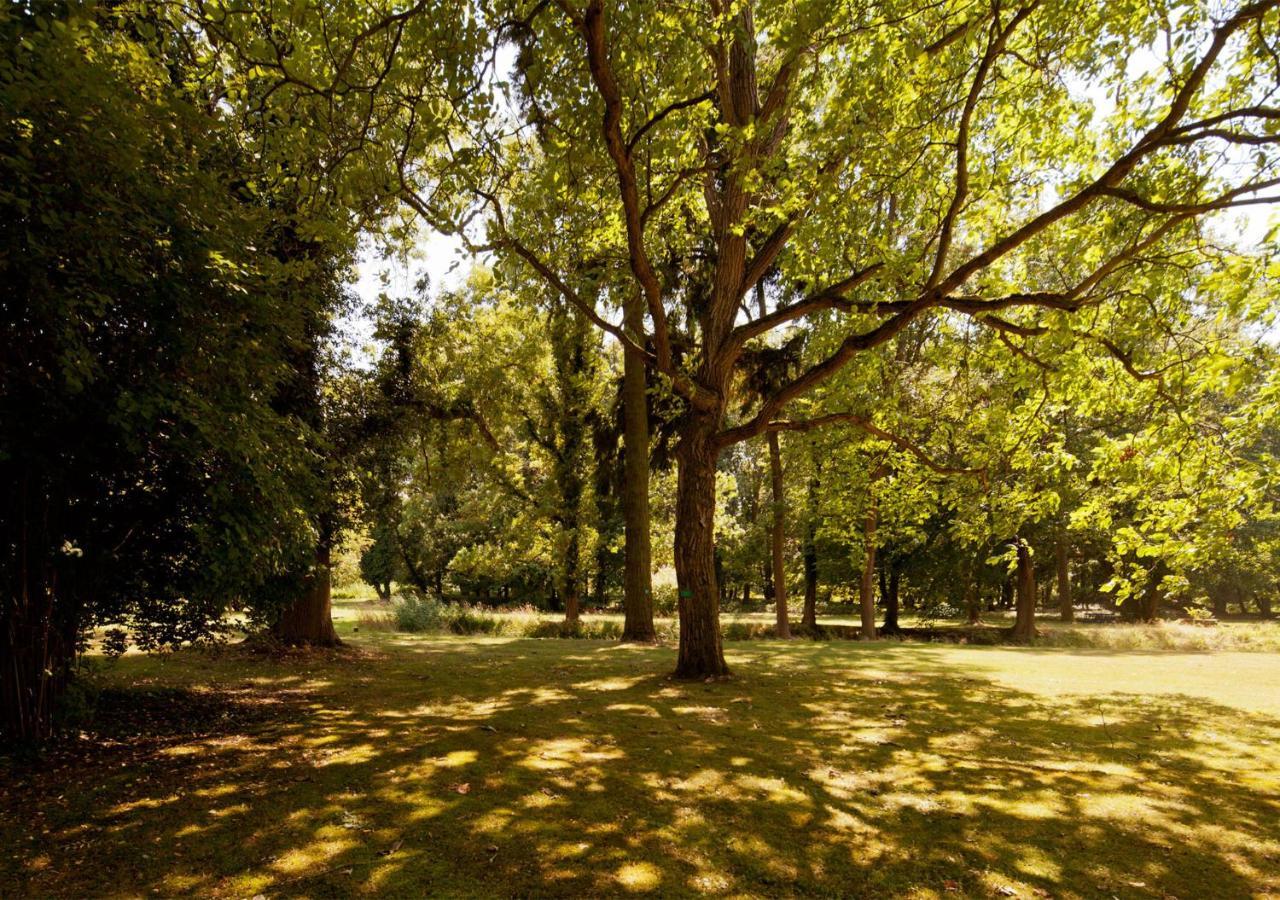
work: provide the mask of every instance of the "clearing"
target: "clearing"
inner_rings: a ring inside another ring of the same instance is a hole
[[[597,641],[410,636],[363,631],[340,653],[271,657],[237,648],[105,661],[91,679],[101,690],[89,740],[64,744],[40,770],[11,766],[0,810],[0,893],[7,895],[388,895],[781,894],[951,896],[1247,897],[1280,893],[1280,655],[1272,653],[1180,653],[837,642],[734,642],[726,645],[735,680],[712,684],[668,682],[674,650]]]

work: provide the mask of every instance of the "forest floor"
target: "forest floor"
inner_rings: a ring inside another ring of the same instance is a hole
[[[361,630],[349,615],[339,621],[348,646],[332,653],[265,655],[238,647],[101,661],[87,680],[99,690],[82,738],[64,742],[39,764],[0,762],[0,896],[343,896],[362,893],[409,896],[753,895],[1111,897],[1244,897],[1280,895],[1280,655],[1265,653],[1126,651],[807,641],[732,642],[726,647],[734,679],[717,683],[670,682],[675,650],[598,641],[423,636]]]

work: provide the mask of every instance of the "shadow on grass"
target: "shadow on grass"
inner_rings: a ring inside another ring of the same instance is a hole
[[[915,893],[1243,897],[1280,889],[1276,750],[1280,720],[1185,697],[1056,698],[1013,690],[956,665],[955,656],[927,647],[776,644],[731,649],[734,682],[684,685],[654,675],[672,665],[671,650],[587,643],[388,639],[369,657],[278,660],[185,653],[164,662],[124,659],[108,678],[150,692],[208,684],[215,721],[156,716],[157,727],[64,764],[0,774],[12,782],[0,807],[0,895],[211,894],[555,895],[736,893],[877,896]]]

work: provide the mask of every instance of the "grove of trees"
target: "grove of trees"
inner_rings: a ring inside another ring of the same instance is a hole
[[[522,603],[562,611],[571,633],[587,608],[621,607],[624,640],[653,641],[655,612],[678,618],[677,678],[726,676],[719,611],[768,602],[780,637],[817,630],[822,612],[847,603],[866,638],[902,631],[902,613],[976,621],[997,605],[1014,611],[1013,640],[1033,639],[1037,607],[1102,603],[1139,622],[1162,614],[1270,614],[1280,588],[1280,350],[1275,335],[1280,259],[1270,211],[1280,198],[1280,0],[1215,3],[954,2],[640,3],[564,0],[332,4],[271,0],[36,2],[0,8],[0,733],[6,742],[47,738],[74,665],[89,639],[153,650],[218,638],[238,610],[249,628],[287,644],[332,645],[331,570],[342,548],[358,546],[360,575],[387,601],[397,589],[479,603]],[[429,229],[450,236],[472,259],[459,283],[385,292],[361,306],[350,287],[361,248],[406,255]],[[373,323],[369,348],[344,345],[337,332],[358,315]]]

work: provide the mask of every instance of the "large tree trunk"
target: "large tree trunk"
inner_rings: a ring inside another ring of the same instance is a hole
[[[623,641],[652,642],[656,640],[652,598],[649,489],[649,430],[646,387],[646,365],[639,353],[628,348],[624,352],[623,401],[624,425],[624,477],[622,491],[625,536]],[[637,294],[626,302],[624,309],[624,328],[635,337],[644,334],[644,299]]]
[[[875,621],[876,538],[877,518],[877,507],[873,489],[869,496],[869,503],[864,525],[864,538],[865,546],[864,559],[860,589],[861,637],[867,640],[874,640],[877,636]]]
[[[780,638],[790,638],[787,585],[784,571],[785,529],[785,497],[779,437],[776,431],[769,431],[768,436],[773,507],[771,529],[771,558],[776,610],[776,635]]]
[[[1023,539],[1017,540],[1016,597],[1016,615],[1011,637],[1014,641],[1028,642],[1035,636],[1035,619],[1036,587],[1033,563],[1029,546]]]
[[[674,555],[678,589],[679,649],[675,677],[685,679],[719,678],[729,673],[724,659],[719,624],[719,593],[715,575],[714,533],[715,491],[718,450],[713,440],[718,416],[692,412],[677,451],[678,475],[674,545]]]
[[[1074,621],[1074,605],[1070,579],[1069,550],[1065,533],[1060,531],[1055,546],[1055,556],[1058,598],[1061,621],[1070,622]]]
[[[803,552],[804,586],[804,599],[801,624],[803,629],[811,631],[817,628],[816,615],[816,605],[818,585],[818,573],[816,539],[816,500],[817,480],[816,476],[809,481],[808,499],[808,507],[805,524]]]
[[[326,536],[317,545],[313,569],[304,579],[301,594],[291,605],[283,610],[273,629],[273,636],[283,644],[331,647],[341,644],[333,627],[331,604],[331,560],[330,541]]]

